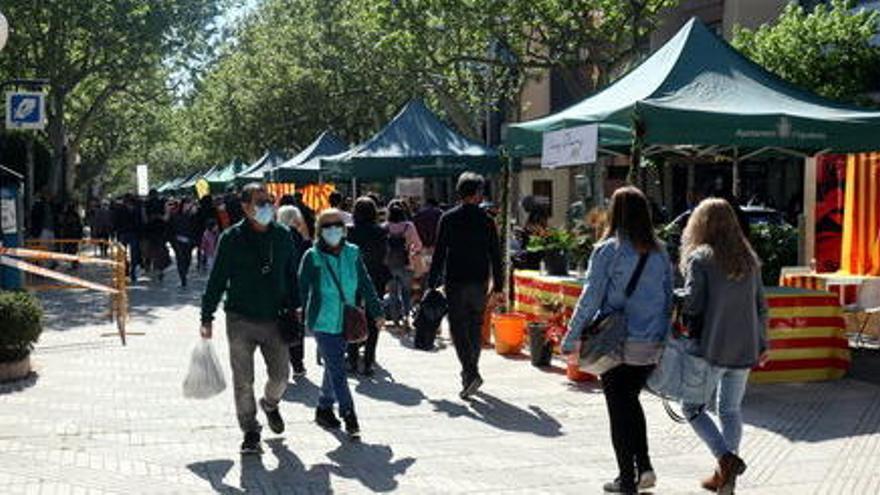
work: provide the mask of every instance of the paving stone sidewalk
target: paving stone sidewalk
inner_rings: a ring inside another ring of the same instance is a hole
[[[281,407],[288,426],[284,436],[264,435],[266,453],[260,458],[241,458],[237,452],[240,439],[230,389],[214,399],[198,401],[182,399],[181,384],[192,347],[197,341],[197,306],[202,280],[185,293],[177,290],[170,270],[163,287],[143,282],[132,289],[132,332],[144,332],[122,347],[118,338],[102,336],[115,328],[95,314],[105,310],[103,298],[84,292],[45,295],[48,327],[35,353],[37,376],[18,385],[0,385],[0,494],[36,493],[265,493],[302,494],[392,492],[412,494],[491,493],[552,494],[596,494],[615,473],[603,398],[598,388],[570,385],[559,368],[548,372],[533,368],[526,357],[510,359],[486,351],[482,363],[486,384],[481,395],[471,405],[458,400],[457,360],[450,344],[431,354],[410,349],[407,341],[383,332],[378,353],[381,368],[373,379],[350,379],[365,436],[359,445],[322,430],[311,422],[322,370],[315,364],[313,340],[307,340],[308,378],[291,383]],[[880,494],[880,387],[849,379],[826,383],[752,386],[746,398],[743,454],[750,466],[740,483],[739,494]],[[700,493],[698,480],[712,470],[712,459],[688,426],[668,420],[658,399],[645,398],[652,456],[659,478],[656,494]],[[222,314],[213,339],[225,365],[228,356]],[[263,367],[259,361],[257,390],[261,389]]]

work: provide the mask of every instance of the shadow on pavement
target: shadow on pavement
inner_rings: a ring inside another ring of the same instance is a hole
[[[375,374],[371,377],[357,376],[359,382],[355,387],[354,391],[359,394],[378,400],[388,402],[392,402],[398,405],[410,407],[418,406],[426,397],[421,390],[396,381],[393,376],[387,370],[381,369],[376,369]]]
[[[86,326],[111,324],[108,314],[110,302],[108,295],[97,291],[81,289],[62,289],[37,292],[44,308],[44,329],[51,331],[67,331]],[[128,287],[129,303],[129,312],[132,323],[143,323],[150,324],[158,318],[153,311],[162,308],[175,309],[187,306],[195,306],[199,305],[206,279],[205,275],[190,272],[191,279],[189,287],[184,290],[179,289],[176,273],[173,267],[166,269],[164,284],[143,278],[134,285]],[[84,267],[78,271],[69,273],[103,284],[108,282],[103,278],[97,277]]]
[[[743,406],[743,419],[746,424],[774,432],[794,442],[817,442],[877,434],[880,430],[880,387],[868,383],[847,379],[825,382],[773,384],[750,384]]]
[[[227,484],[224,479],[235,464],[230,459],[213,460],[190,464],[187,468],[201,478],[209,482],[213,490],[218,493],[227,494],[264,493],[268,489],[273,493],[332,493],[329,476],[330,471],[326,466],[318,465],[306,469],[304,464],[284,443],[284,439],[273,439],[265,441],[269,452],[276,457],[278,464],[276,468],[270,470],[265,467],[262,456],[258,455],[241,456],[241,470],[239,482],[240,488]]]
[[[411,457],[394,460],[394,452],[389,445],[370,444],[361,442],[350,442],[344,433],[337,431],[333,433],[340,442],[339,447],[325,455],[335,464],[324,465],[330,473],[340,477],[358,480],[364,487],[373,492],[389,492],[395,490],[399,484],[396,478],[405,474],[408,469],[417,461]]]
[[[4,395],[23,391],[32,387],[35,386],[40,376],[35,372],[31,372],[26,376],[18,380],[4,382],[0,382],[0,395]]]
[[[283,401],[302,404],[310,408],[316,408],[318,404],[318,400],[320,387],[313,382],[308,377],[302,376],[289,383],[282,398]],[[323,368],[319,368],[320,373],[323,374]]]
[[[479,391],[475,397],[468,405],[457,403],[444,399],[430,401],[437,412],[442,412],[453,418],[460,417],[467,417],[484,423],[495,428],[507,431],[531,433],[538,436],[547,437],[557,437],[562,435],[560,423],[538,406],[531,405],[525,410],[491,395]]]

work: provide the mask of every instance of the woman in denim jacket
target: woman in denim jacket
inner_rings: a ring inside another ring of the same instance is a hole
[[[624,187],[616,191],[612,197],[610,212],[610,224],[603,240],[595,246],[589,264],[586,282],[562,344],[563,353],[573,352],[584,328],[598,313],[606,313],[621,307],[626,313],[628,335],[624,347],[624,362],[601,376],[610,422],[612,439],[619,470],[619,477],[604,486],[605,491],[613,493],[637,493],[637,489],[649,489],[657,483],[649,457],[644,413],[638,397],[658,359],[670,326],[672,283],[671,263],[663,246],[655,237],[647,201],[643,193],[635,187]],[[642,254],[648,255],[642,274],[632,295],[627,300],[625,290]]]
[[[742,231],[731,205],[723,199],[710,199],[702,202],[693,212],[683,233],[681,269],[685,277],[684,313],[702,324],[697,328],[700,356],[720,370],[716,400],[721,429],[711,419],[702,404],[685,404],[684,409],[694,430],[709,448],[718,462],[715,472],[703,482],[703,488],[720,493],[733,493],[736,477],[747,468],[738,453],[742,432],[741,405],[751,367],[767,360],[766,320],[767,310],[758,258]]]

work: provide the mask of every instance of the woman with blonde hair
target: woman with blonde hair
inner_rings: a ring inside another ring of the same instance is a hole
[[[343,330],[345,305],[365,305],[368,318],[373,319],[377,328],[381,328],[383,324],[381,306],[358,247],[345,241],[346,229],[342,212],[333,208],[322,211],[317,219],[315,244],[303,257],[299,273],[299,292],[304,311],[306,329],[313,331],[324,366],[324,374],[319,396],[315,419],[320,426],[330,429],[338,429],[341,424],[333,412],[333,404],[337,403],[348,434],[353,439],[360,438],[360,429],[346,375],[345,356],[347,345]]]
[[[721,493],[733,493],[736,477],[744,472],[746,465],[738,455],[742,432],[741,403],[745,392],[750,369],[757,364],[764,364],[767,358],[766,319],[767,310],[761,277],[760,262],[744,234],[731,205],[723,199],[708,199],[701,202],[692,214],[683,232],[680,268],[685,278],[684,313],[695,325],[693,338],[698,339],[699,354],[720,371],[716,392],[716,410],[720,420],[720,430],[708,413],[706,404],[685,404],[684,409],[694,430],[709,448],[717,460],[717,466],[712,476],[702,482],[704,489]]]

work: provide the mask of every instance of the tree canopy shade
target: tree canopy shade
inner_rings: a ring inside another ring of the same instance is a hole
[[[696,19],[692,19],[668,42],[638,67],[606,89],[560,112],[538,119],[510,126],[506,143],[514,156],[540,155],[543,132],[594,123],[599,125],[599,146],[606,149],[625,148],[631,145],[634,121],[638,123],[646,154],[663,150],[662,146],[736,147],[740,149],[757,149],[772,148],[795,150],[811,154],[823,150],[843,152],[877,149],[880,132],[880,114],[822,98],[784,81],[743,56]]]
[[[289,182],[300,183],[317,182],[320,178],[320,158],[345,152],[349,147],[345,142],[329,131],[324,131],[307,147],[291,159],[279,165],[264,172],[264,179],[273,182]]]
[[[495,150],[462,136],[444,123],[419,100],[411,100],[388,124],[370,139],[346,152],[320,159],[322,174],[338,178],[383,179],[404,176],[432,176],[455,175],[464,171],[487,173],[497,172],[500,168],[500,160]]]
[[[285,157],[271,150],[268,151],[255,162],[246,168],[235,177],[235,184],[241,184],[254,181],[262,181],[266,171],[276,167],[285,161]]]

